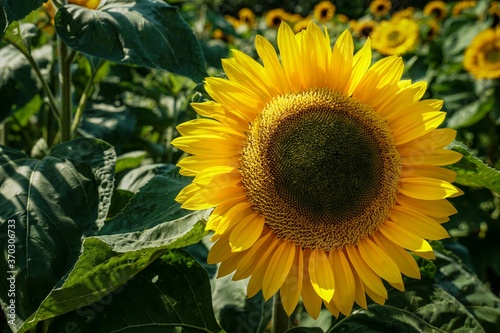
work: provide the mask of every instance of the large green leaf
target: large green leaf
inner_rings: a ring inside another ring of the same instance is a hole
[[[464,156],[460,161],[447,167],[457,172],[457,178],[455,182],[462,185],[478,187],[485,187],[497,193],[500,193],[500,171],[492,168],[487,165],[473,154],[465,145],[458,143],[454,143],[450,148],[460,153]]]
[[[162,1],[152,0],[103,0],[97,11],[78,6],[70,5],[64,6],[58,10],[55,19],[56,30],[59,36],[72,48],[90,55],[118,63],[134,65],[161,69],[185,76],[199,82],[206,76],[204,59],[200,46],[191,29],[179,14],[177,8],[169,5]]]
[[[0,146],[0,234],[3,238],[8,233],[6,220],[15,220],[16,247],[15,252],[15,267],[11,270],[16,271],[16,309],[15,328],[19,328],[25,319],[31,315],[50,292],[73,266],[78,258],[82,244],[82,238],[96,233],[103,224],[106,216],[113,187],[115,154],[113,148],[103,141],[90,139],[79,139],[53,147],[48,156],[40,160],[30,158],[25,154],[11,148]],[[0,275],[0,286],[3,291],[7,289],[6,270],[1,270]],[[0,257],[0,267],[7,267],[7,252]],[[4,309],[8,301],[6,293],[1,293],[0,300]]]
[[[120,288],[115,290],[98,301],[88,306],[82,307],[72,312],[54,319],[49,328],[49,332],[64,332],[70,323],[72,331],[89,332],[123,332],[138,333],[163,332],[167,333],[184,332],[188,333],[203,332],[217,332],[221,331],[214,317],[211,301],[211,290],[209,280],[206,272],[194,259],[184,252],[180,251],[171,251],[155,261]]]
[[[38,322],[69,312],[99,301],[104,297],[122,286],[167,250],[181,248],[197,242],[206,234],[204,227],[209,211],[200,211],[192,212],[180,209],[180,205],[173,200],[179,191],[190,180],[179,176],[177,169],[171,169],[169,173],[155,176],[145,185],[140,190],[120,213],[108,221],[96,236],[85,238],[81,255],[63,284],[53,290],[22,329],[28,329]]]
[[[21,0],[23,1],[15,0],[0,0],[0,38],[2,38],[6,28],[11,22],[16,21],[22,19],[34,10],[40,7],[45,2],[48,0]]]

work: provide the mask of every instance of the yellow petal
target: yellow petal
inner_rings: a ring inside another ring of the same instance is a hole
[[[246,82],[250,88],[251,86],[253,91],[257,96],[259,100],[264,102],[268,102],[272,99],[272,95],[267,88],[267,83],[261,79],[265,79],[265,76],[254,76],[254,74],[248,71],[248,69],[240,65],[233,59],[222,59],[222,66],[226,75],[227,75],[230,80],[237,82]],[[261,66],[255,62],[254,66]]]
[[[433,250],[428,242],[422,238],[417,236],[396,223],[389,221],[385,221],[383,225],[379,230],[384,236],[397,245],[412,251],[415,252],[432,252]]]
[[[264,226],[264,218],[257,213],[253,213],[243,218],[233,229],[230,236],[229,241],[231,248],[233,252],[238,252],[246,250],[252,246],[258,240],[262,233]]]
[[[211,101],[201,103],[192,103],[190,104],[197,113],[202,116],[215,119],[221,123],[229,127],[242,132],[248,129],[251,120],[248,115],[235,109],[229,111],[224,105]]]
[[[314,250],[311,252],[311,256],[309,260],[309,274],[312,286],[318,295],[324,300],[328,302],[332,299],[334,292],[335,287],[334,278],[331,265],[326,254],[323,250]]]
[[[276,51],[272,45],[268,40],[261,36],[256,36],[255,43],[256,50],[258,54],[264,65],[264,67],[274,87],[278,88],[279,93],[281,94],[290,92],[291,90],[289,83],[287,79],[284,71],[279,61]]]
[[[366,73],[360,81],[352,96],[372,106],[377,107],[386,101],[392,96],[385,91],[388,86],[394,86],[394,92],[398,90],[397,83],[400,79],[404,68],[403,62],[400,57],[390,56],[377,61]]]
[[[330,69],[331,73],[329,79],[329,87],[333,90],[343,91],[343,92],[347,93],[347,89],[352,70],[354,47],[352,36],[347,29],[337,38],[331,58]]]
[[[342,250],[334,250],[330,252],[329,257],[333,270],[336,287],[333,298],[333,301],[338,309],[345,315],[347,316],[351,313],[354,302],[356,285],[353,273],[348,261]]]
[[[399,246],[395,244],[384,236],[380,232],[373,234],[373,237],[378,246],[384,250],[391,258],[396,264],[401,272],[405,275],[416,279],[420,279],[420,271],[418,266],[415,260],[406,250]]]
[[[176,127],[178,131],[182,136],[191,135],[206,135],[204,134],[218,135],[229,139],[242,140],[246,140],[245,134],[241,131],[236,130],[233,128],[225,125],[216,120],[212,119],[202,118],[198,118],[181,124]]]
[[[445,149],[436,149],[432,150],[416,150],[406,155],[401,158],[401,163],[405,165],[422,165],[443,166],[452,164],[458,161],[462,158],[462,154],[451,150]]]
[[[303,250],[299,247],[295,247],[296,254],[295,254],[293,263],[289,273],[280,290],[280,294],[282,302],[283,307],[288,316],[290,316],[296,307],[298,303],[302,289],[303,279],[304,262],[303,255]]]
[[[282,243],[282,241],[276,238],[275,238],[269,242],[269,247],[264,251],[266,252],[261,252],[261,256],[260,256],[254,269],[247,288],[247,293],[248,297],[252,297],[256,295],[263,287],[263,282],[266,272],[268,266],[272,258],[272,254],[275,250],[278,245]]]
[[[233,278],[236,280],[243,279],[249,277],[253,272],[258,262],[269,246],[275,236],[269,229],[264,228],[261,236],[253,246],[244,252],[244,254],[237,266],[237,271]]]
[[[345,247],[349,259],[356,272],[361,279],[365,285],[370,287],[370,289],[374,291],[381,296],[387,298],[387,291],[384,286],[379,276],[372,270],[361,256],[357,246],[347,246]]]
[[[409,177],[407,178],[401,178],[399,192],[410,197],[418,199],[429,200],[434,200],[443,199],[451,196],[455,194],[459,193],[459,191],[456,187],[445,181],[438,179],[429,178],[423,177]]]
[[[195,176],[199,174],[203,170],[207,168],[219,166],[228,166],[234,168],[239,168],[239,161],[237,157],[233,158],[213,158],[203,157],[191,155],[180,160],[176,165],[182,169],[178,172],[182,175],[187,176]]]
[[[302,290],[301,294],[303,303],[306,310],[312,318],[317,319],[321,310],[322,300],[313,287],[311,283],[310,274],[308,268],[312,250],[305,249],[304,258],[304,272]]]
[[[242,141],[220,136],[221,135],[191,135],[193,136],[177,137],[170,143],[180,149],[190,154],[215,158],[225,158],[239,156],[243,145]]]
[[[392,259],[379,247],[369,238],[366,238],[358,243],[359,252],[362,258],[367,264],[375,273],[389,282],[396,283],[402,283],[402,278],[399,269]]]
[[[278,31],[277,41],[280,52],[281,60],[286,77],[291,87],[292,91],[296,92],[302,89],[304,80],[301,70],[301,54],[293,32],[287,24],[281,24]]]
[[[182,208],[190,210],[200,210],[209,208],[214,207],[228,200],[235,198],[239,198],[245,196],[246,194],[245,190],[239,186],[234,186],[221,189],[216,191],[201,189],[182,203]]]
[[[249,215],[253,213],[253,210],[249,202],[243,201],[230,208],[222,217],[216,230],[215,235],[220,235],[231,231],[233,227],[237,224],[244,218]]]
[[[410,208],[399,206],[394,206],[390,214],[390,219],[407,230],[422,238],[434,240],[439,240],[445,238],[449,238],[448,232],[440,224],[423,214]]]
[[[394,135],[394,144],[399,145],[409,142],[426,134],[435,129],[444,121],[446,113],[444,112],[439,112],[433,111],[431,112],[426,112],[422,114],[410,114],[405,118],[405,123],[398,126],[391,124],[390,125]]]
[[[262,287],[264,299],[268,299],[276,293],[283,284],[290,271],[294,259],[295,251],[295,244],[290,242],[283,241],[276,249],[273,254],[266,271],[263,282],[263,287]]]
[[[408,207],[418,211],[426,215],[434,217],[447,217],[457,213],[456,209],[449,201],[445,199],[435,200],[423,200],[411,198],[401,194],[398,194],[397,201],[404,207]]]
[[[393,95],[393,97],[388,99],[377,107],[382,117],[392,125],[391,121],[396,121],[404,117],[406,117],[411,113],[416,113],[414,110],[415,105],[423,96],[427,87],[427,83],[424,80],[407,86],[403,88],[399,84],[397,93]],[[432,109],[425,109],[424,112],[432,111]]]
[[[362,48],[354,55],[353,60],[353,68],[350,80],[348,86],[348,91],[346,95],[351,96],[368,69],[371,63],[372,58],[371,47],[371,42],[369,37]]]
[[[398,152],[402,156],[412,155],[415,151],[427,151],[445,147],[454,140],[456,135],[456,131],[452,129],[446,128],[440,128],[435,130],[434,130],[423,136],[419,138],[397,147]]]
[[[441,179],[449,183],[455,182],[456,176],[456,172],[452,170],[439,167],[435,166],[415,165],[403,165],[401,173],[401,178],[414,177],[419,177],[434,178]]]

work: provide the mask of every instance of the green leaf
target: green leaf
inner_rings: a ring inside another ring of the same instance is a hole
[[[24,328],[29,328],[36,323],[80,308],[99,301],[102,297],[114,291],[160,256],[167,250],[180,248],[198,242],[205,234],[205,222],[208,217],[208,211],[189,212],[180,208],[173,200],[183,184],[175,169],[176,174],[159,175],[153,178],[138,192],[121,212],[106,223],[97,236],[85,238],[81,255],[63,284],[52,290]]]
[[[493,87],[489,87],[489,88],[482,90],[480,96],[472,102],[462,107],[458,110],[453,113],[447,120],[446,126],[451,127],[456,129],[466,127],[473,125],[481,120],[488,114],[492,111],[494,104],[494,91]]]
[[[86,137],[94,137],[105,141],[114,146],[115,150],[119,153],[122,146],[127,143],[132,136],[136,123],[136,115],[134,111],[129,109],[125,104],[120,103],[119,98],[112,103],[108,100],[89,101],[86,106],[82,120],[79,126],[79,130]]]
[[[56,30],[61,39],[72,48],[90,55],[118,63],[161,69],[189,77],[193,80],[199,82],[206,76],[204,59],[200,46],[191,29],[179,14],[177,8],[160,1],[152,0],[107,0],[102,3],[97,11],[78,6],[70,5],[64,6],[58,10],[55,19]]]
[[[40,7],[45,2],[48,0],[21,0],[23,1],[15,0],[0,0],[0,38],[2,38],[6,28],[11,22],[16,21],[22,19],[34,10]]]
[[[465,145],[456,142],[449,148],[460,153],[463,155],[462,159],[456,163],[446,167],[457,172],[457,178],[454,183],[468,186],[481,187],[485,187],[496,193],[500,193],[500,171],[492,168],[487,165],[474,155]]]
[[[485,332],[491,333],[494,332],[500,332],[500,298],[492,293],[490,289],[480,281],[476,275],[460,262],[454,258],[438,253],[437,257],[440,268],[436,276],[436,280],[442,288],[459,301],[475,318],[481,325]]]
[[[177,170],[174,165],[170,164],[147,164],[136,168],[126,173],[119,181],[117,188],[124,189],[135,193],[143,186],[152,178],[156,175],[168,173],[175,169]]]
[[[142,333],[157,332],[173,333],[182,331],[190,333],[199,332],[217,332],[221,331],[214,317],[211,302],[211,291],[207,273],[198,265],[194,259],[184,252],[180,251],[172,251],[159,258],[120,288],[102,298],[95,303],[54,319],[50,325],[48,332],[64,332],[70,324],[73,331],[80,329],[81,332],[125,332]]]
[[[121,155],[117,157],[115,171],[115,173],[119,173],[126,170],[135,168],[139,167],[142,162],[147,156],[147,152],[143,151],[133,151]]]
[[[113,187],[115,154],[113,148],[102,141],[90,139],[79,139],[52,147],[48,156],[40,160],[33,159],[21,152],[8,147],[0,146],[0,194],[2,201],[0,208],[0,237],[7,235],[7,220],[15,220],[16,247],[14,271],[16,271],[16,316],[14,328],[19,328],[28,317],[34,312],[49,293],[70,270],[78,258],[82,244],[82,237],[94,234],[103,225],[107,212]],[[7,289],[7,270],[1,270],[0,275],[0,286],[3,291]],[[0,259],[0,267],[7,267],[7,252]],[[0,297],[3,308],[7,304],[6,294],[2,293]]]

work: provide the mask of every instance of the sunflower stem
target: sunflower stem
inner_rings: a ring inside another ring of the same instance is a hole
[[[272,318],[273,322],[272,329],[272,333],[282,333],[286,332],[289,328],[290,322],[290,318],[286,313],[282,305],[281,298],[279,292],[274,295],[273,300],[273,314]]]

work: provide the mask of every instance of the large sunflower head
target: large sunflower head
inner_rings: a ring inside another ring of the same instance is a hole
[[[419,269],[411,253],[427,258],[434,258],[433,250],[427,241],[445,238],[449,235],[440,223],[456,212],[446,198],[460,193],[451,183],[455,176],[453,171],[441,168],[460,159],[460,154],[444,149],[454,138],[455,130],[437,128],[444,119],[441,100],[421,100],[427,87],[425,82],[412,83],[401,79],[404,65],[401,57],[391,56],[372,64],[370,40],[355,55],[353,39],[348,31],[340,35],[332,49],[327,31],[312,24],[296,35],[286,23],[278,29],[277,41],[280,57],[266,38],[257,35],[255,44],[261,63],[235,49],[233,58],[222,60],[227,78],[206,78],[205,89],[214,100],[192,105],[201,117],[177,126],[181,135],[171,143],[191,155],[178,162],[182,174],[195,177],[193,182],[182,190],[177,198],[184,208],[194,210],[215,207],[207,223],[207,229],[212,230],[215,243],[209,253],[209,263],[220,263],[219,277],[234,272],[233,279],[249,278],[248,296],[253,296],[261,289],[266,300],[279,290],[286,313],[291,314],[301,297],[306,310],[316,318],[323,304],[335,315],[351,313],[354,303],[367,308],[366,295],[381,305],[388,296],[383,280],[400,290],[404,288],[401,274],[419,279]]]
[[[389,14],[392,7],[392,4],[390,0],[372,0],[370,4],[369,9],[371,14],[377,17],[380,17],[385,16]]]
[[[447,6],[445,2],[443,1],[437,0],[435,1],[431,1],[426,4],[423,9],[423,13],[427,16],[433,17],[438,20],[443,20],[447,15]]]
[[[417,23],[410,19],[402,18],[404,19],[393,19],[389,21],[383,21],[374,29],[371,35],[373,42],[373,48],[382,53],[388,55],[401,55],[413,50],[416,46],[418,42],[419,32],[419,27]]]
[[[500,25],[495,28],[491,28],[481,32],[474,38],[472,42],[466,50],[464,56],[464,68],[473,75],[476,79],[489,79],[500,78]]]
[[[329,1],[320,1],[314,8],[313,15],[315,19],[319,22],[323,22],[322,23],[330,21],[333,17],[335,13],[335,9],[336,9],[335,5]]]

